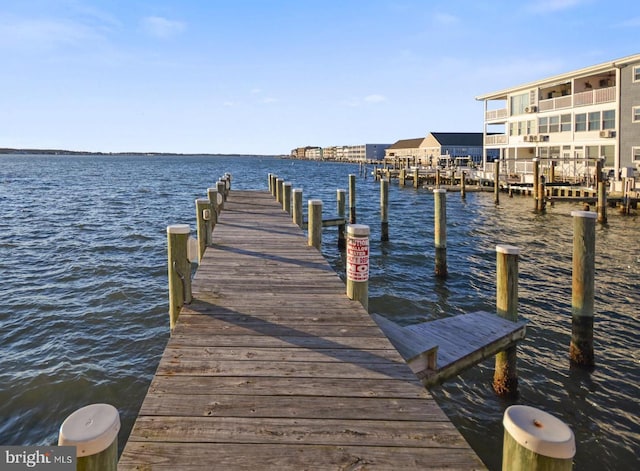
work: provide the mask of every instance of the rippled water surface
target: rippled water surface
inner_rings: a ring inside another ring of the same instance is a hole
[[[125,442],[168,338],[166,259],[166,225],[180,223],[195,225],[195,198],[206,197],[206,190],[225,172],[233,173],[233,188],[266,190],[268,172],[275,173],[303,189],[304,198],[322,198],[326,214],[335,210],[335,188],[347,188],[347,174],[360,172],[356,165],[307,162],[255,157],[39,156],[0,156],[0,290],[5,308],[0,313],[0,445],[55,444],[60,423],[74,410],[89,403],[108,402],[119,408],[123,425],[119,445]],[[550,207],[545,215],[533,214],[529,197],[502,198],[498,207],[489,193],[469,193],[463,202],[457,193],[447,194],[449,278],[445,281],[433,278],[433,198],[429,189],[400,188],[393,182],[390,191],[390,242],[379,243],[379,185],[360,176],[358,180],[358,222],[372,226],[370,310],[407,324],[478,310],[495,311],[495,244],[506,243],[520,247],[520,315],[530,321],[527,338],[519,347],[520,403],[544,409],[565,421],[576,434],[575,470],[632,469],[639,465],[639,392],[640,218],[609,214],[609,225],[597,227],[595,347],[597,366],[593,372],[569,368],[568,351],[571,327],[571,210],[582,209],[565,203]],[[493,360],[488,360],[431,391],[439,403],[491,470],[501,468],[502,413],[512,402],[497,399],[492,390]],[[339,273],[344,270],[342,257],[335,247],[335,228],[324,231],[323,253]]]

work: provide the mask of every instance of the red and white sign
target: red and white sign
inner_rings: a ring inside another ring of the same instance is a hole
[[[358,238],[348,237],[346,250],[347,266],[346,272],[348,280],[359,282],[366,281],[369,279],[369,238]]]

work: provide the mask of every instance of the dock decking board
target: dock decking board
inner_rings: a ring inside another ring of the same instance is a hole
[[[118,469],[252,469],[318,469],[485,469],[479,459],[413,374],[400,355],[358,302],[347,299],[343,283],[317,250],[307,246],[306,237],[267,192],[232,192],[214,231],[213,245],[208,247],[193,282],[193,303],[183,308],[119,462]]]

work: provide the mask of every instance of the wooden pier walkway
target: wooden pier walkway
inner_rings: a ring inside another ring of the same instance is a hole
[[[232,191],[213,233],[213,245],[208,247],[193,283],[193,302],[183,308],[119,462],[119,470],[186,470],[190,469],[249,470],[316,470],[485,469],[482,463],[359,302],[347,299],[344,284],[317,250],[307,245],[306,237],[268,192]]]

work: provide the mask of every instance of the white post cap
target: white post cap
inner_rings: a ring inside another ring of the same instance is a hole
[[[446,193],[446,189],[433,189],[433,192],[434,194],[439,193]]]
[[[368,237],[370,234],[370,229],[368,225],[356,224],[349,224],[347,227],[347,234],[351,236],[358,237]]]
[[[547,412],[529,406],[515,405],[507,408],[504,414],[503,423],[506,432],[510,434],[518,444],[533,452],[546,457],[561,459],[571,459],[576,454],[575,441],[573,432],[565,423]]]
[[[167,234],[189,234],[190,232],[190,226],[187,224],[177,224],[173,225],[167,226]]]
[[[72,413],[62,424],[60,428],[58,446],[77,446],[77,457],[91,456],[101,452],[108,448],[117,437],[120,427],[120,421],[119,414],[116,408],[108,404],[92,404],[79,409]]]
[[[596,212],[586,211],[572,211],[570,216],[577,217],[590,218],[595,219],[597,218],[597,214]]]
[[[503,244],[499,244],[495,247],[496,252],[505,254],[510,255],[519,255],[520,251],[518,247],[510,245]]]

